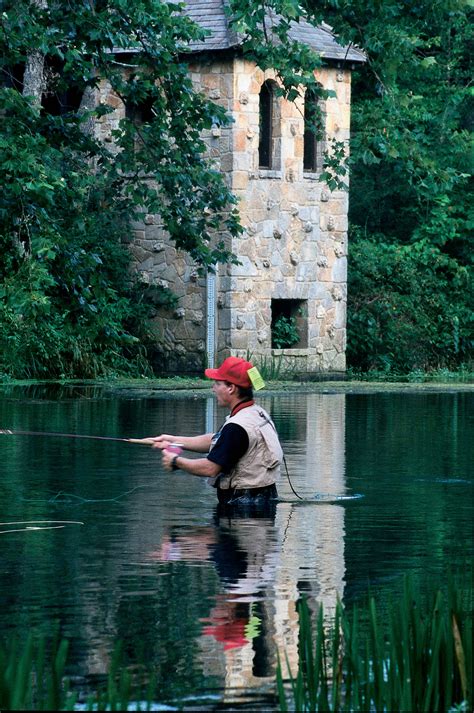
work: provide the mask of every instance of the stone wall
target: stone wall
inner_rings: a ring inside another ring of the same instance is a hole
[[[263,82],[276,77],[270,72],[264,72],[241,58],[223,60],[195,59],[189,68],[194,85],[228,110],[234,121],[229,127],[213,127],[206,137],[210,156],[219,166],[239,200],[239,209],[245,232],[231,244],[242,264],[238,266],[219,266],[217,282],[217,362],[230,355],[251,356],[257,361],[276,357],[282,358],[285,365],[299,372],[343,372],[345,368],[345,349],[348,194],[340,191],[330,192],[318,179],[318,173],[303,173],[303,104],[279,100],[278,155],[273,171],[258,168],[259,120],[259,93]],[[131,249],[136,269],[147,284],[169,286],[178,297],[178,307],[171,311],[150,304],[152,320],[161,352],[160,368],[170,372],[201,372],[206,360],[206,280],[200,277],[188,256],[171,245],[164,234],[159,215],[150,215],[135,224]],[[326,136],[347,142],[349,138],[350,106],[350,71],[330,67],[319,70],[318,79],[325,88],[334,90],[337,96],[325,101]],[[271,349],[272,300],[300,300],[306,310],[306,330],[303,348],[279,350]],[[102,118],[98,131],[104,140],[109,140],[111,130],[125,111],[104,82],[100,97],[116,108],[115,112]]]
[[[346,192],[331,192],[318,181],[318,173],[304,173],[303,168],[303,104],[281,101],[281,155],[278,170],[263,170],[258,167],[259,92],[263,82],[274,77],[271,72],[264,73],[249,62],[236,59],[234,69],[234,170],[232,174],[232,188],[240,200],[239,209],[246,230],[242,237],[234,241],[233,250],[240,258],[242,265],[229,267],[226,276],[221,279],[218,353],[220,358],[230,353],[243,356],[249,352],[254,357],[278,356],[298,372],[345,371],[345,348],[348,196]],[[305,301],[307,310],[307,347],[299,349],[271,350],[271,299],[293,299]],[[325,88],[334,90],[337,96],[325,101],[326,137],[348,142],[350,115],[350,72],[327,68],[319,72],[318,79]]]

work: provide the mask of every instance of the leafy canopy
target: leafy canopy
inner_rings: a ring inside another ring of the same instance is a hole
[[[202,37],[202,32],[172,2],[105,0],[82,2],[8,0],[2,3],[2,28],[0,32],[0,169],[3,179],[0,209],[0,370],[19,376],[94,375],[123,369],[144,370],[149,360],[145,300],[150,303],[150,290],[134,281],[128,270],[130,257],[125,245],[138,211],[159,213],[170,238],[206,271],[219,261],[235,260],[224,239],[241,231],[234,199],[217,169],[208,160],[202,134],[214,121],[227,122],[224,110],[193,89],[185,58],[185,46],[190,40]],[[87,98],[100,81],[107,81],[113,93],[127,106],[127,117],[114,126],[112,142],[102,142],[89,129],[113,110],[105,102],[97,106]],[[39,81],[39,97],[24,96],[25,66],[35,66]],[[134,112],[144,106],[151,110],[143,123],[134,122]],[[151,301],[172,302],[171,296],[156,288]]]
[[[352,42],[364,48],[368,61],[365,68],[353,74],[351,145],[351,187],[349,240],[348,357],[352,367],[404,371],[411,368],[455,367],[471,359],[474,337],[472,270],[472,229],[474,225],[471,183],[472,161],[472,4],[463,0],[423,0],[415,3],[387,0],[374,3],[367,0],[306,0],[305,7],[317,15],[322,12],[344,42]]]

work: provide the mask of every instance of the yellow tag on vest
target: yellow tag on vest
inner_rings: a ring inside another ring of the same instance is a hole
[[[257,368],[253,367],[247,371],[248,375],[253,387],[257,391],[262,389],[266,386]]]

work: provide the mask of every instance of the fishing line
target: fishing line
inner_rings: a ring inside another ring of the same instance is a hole
[[[39,521],[20,521],[4,522],[0,522],[0,526],[19,524],[43,524],[47,523],[74,524],[84,525],[84,522],[78,521],[71,521],[53,520],[55,521],[47,520],[43,520]]]
[[[283,461],[288,481],[293,494],[301,501],[307,503],[313,503],[318,502],[322,504],[325,503],[337,502],[345,500],[355,500],[364,497],[363,495],[358,493],[351,495],[323,494],[316,493],[312,498],[304,498],[297,493],[292,484],[289,473],[285,456],[283,454]],[[280,500],[280,502],[292,502],[290,501]]]
[[[74,494],[61,491],[49,499],[40,499],[22,498],[23,501],[28,502],[39,502],[52,504],[57,502],[62,503],[67,503],[74,500],[80,503],[112,502],[117,501],[139,489],[144,488],[156,487],[153,485],[149,485],[145,484],[136,486],[132,489],[113,498],[86,498]],[[60,499],[62,495],[64,499]]]
[[[43,527],[35,526],[28,526],[24,528],[18,528],[2,531],[0,531],[0,534],[8,534],[14,532],[26,532],[47,530],[56,529],[64,529],[65,525],[55,525],[53,526],[47,526]]]
[[[289,515],[287,521],[282,540],[282,546],[286,543],[287,534],[293,514],[294,510],[294,504],[291,504],[290,509]]]
[[[297,493],[292,484],[289,473],[285,456],[283,454],[283,462],[285,466],[285,469],[288,481],[291,489],[294,494],[298,499],[303,500],[305,499]]]
[[[107,441],[125,442],[129,443],[147,445],[151,445],[155,442],[153,438],[144,438],[140,439],[132,438],[124,438],[101,436],[78,434],[74,434],[54,432],[44,432],[2,429],[0,429],[0,435],[21,435],[36,436],[59,437],[81,439],[87,439]]]
[[[54,432],[46,432],[0,429],[0,435],[15,435],[36,436],[57,437],[121,442],[144,445],[153,445],[156,441],[152,438],[126,438],[103,436]],[[24,499],[25,501],[34,502],[61,502],[57,499],[62,495],[66,495],[70,498],[84,503],[91,502],[114,502],[140,488],[147,487],[153,487],[150,485],[141,485],[114,498],[98,499],[92,499],[84,498],[71,494],[60,492],[52,498],[47,500],[29,499]],[[288,481],[293,494],[300,500],[306,502],[313,502],[313,499],[303,498],[295,489],[291,480],[285,456],[283,454],[283,461]]]
[[[153,438],[144,438],[140,439],[132,438],[124,438],[92,435],[76,434],[53,432],[43,432],[5,429],[0,429],[0,435],[15,435],[38,436],[57,437],[96,440],[122,442],[145,445],[151,445],[155,442]],[[106,502],[114,502],[132,493],[139,488],[154,487],[150,485],[140,485],[120,495],[113,498],[104,498],[98,499],[90,498],[86,498],[61,491],[51,498],[47,499],[38,499],[22,498],[26,502],[41,502],[45,503],[64,502],[68,502],[68,499],[60,500],[61,496],[65,496],[70,500],[75,500],[81,503]]]
[[[7,534],[12,532],[31,531],[37,531],[53,529],[61,529],[65,527],[65,525],[70,524],[84,525],[84,523],[79,521],[64,521],[56,520],[52,521],[48,520],[43,520],[41,521],[22,521],[0,522],[0,526],[19,525],[26,525],[26,527],[0,531],[0,534]],[[45,527],[40,527],[37,525],[48,525]]]

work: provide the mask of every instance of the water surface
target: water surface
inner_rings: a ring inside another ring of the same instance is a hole
[[[159,682],[159,702],[174,707],[204,704],[210,709],[247,704],[253,710],[267,710],[274,705],[274,677],[278,651],[294,664],[297,657],[297,600],[304,594],[315,608],[321,602],[330,617],[338,595],[346,604],[362,600],[369,585],[376,594],[396,596],[408,571],[427,589],[473,556],[472,393],[302,394],[262,395],[260,402],[273,416],[283,444],[294,494],[285,474],[279,485],[280,500],[273,518],[218,518],[214,492],[203,479],[162,470],[159,451],[125,443],[46,436],[0,435],[0,486],[2,490],[0,632],[5,636],[57,630],[71,641],[71,673],[83,682],[101,680],[109,666],[116,641],[123,641],[125,661],[132,668],[144,658],[152,667]],[[144,397],[112,394],[96,387],[54,388],[5,388],[0,395],[0,429],[126,437],[170,433],[195,435],[218,427],[225,415],[207,394],[188,396],[154,394]]]

